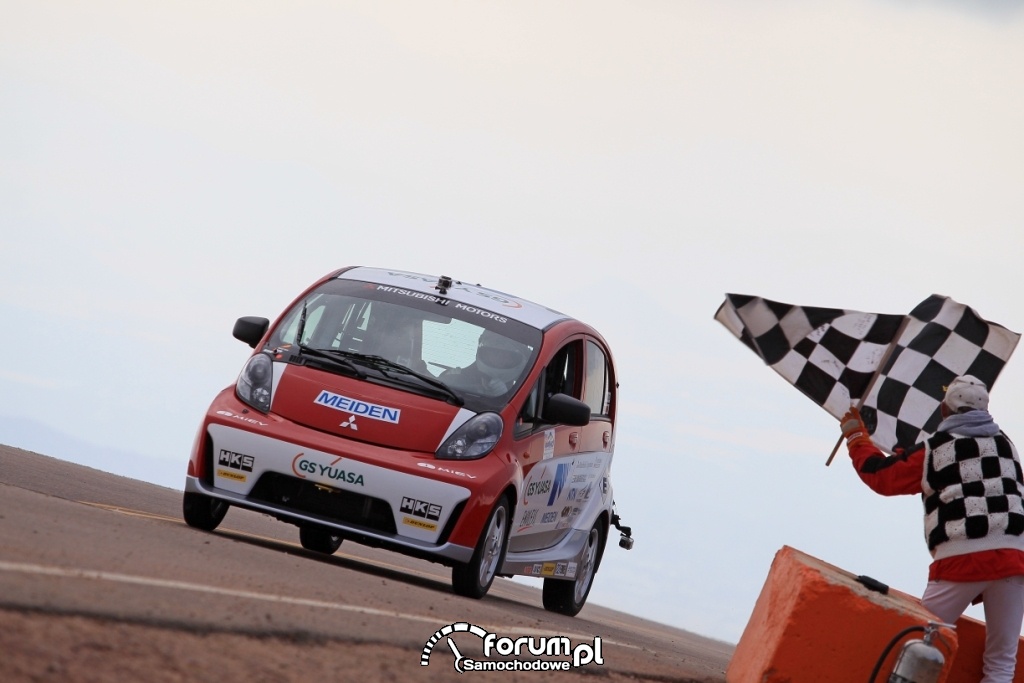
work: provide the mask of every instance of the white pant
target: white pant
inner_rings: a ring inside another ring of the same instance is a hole
[[[983,594],[986,629],[986,639],[983,666],[984,677],[980,683],[1012,683],[1013,679],[1024,611],[1024,576],[1016,576],[998,580],[975,582],[930,581],[922,598],[923,605],[943,622],[953,624],[976,597]]]

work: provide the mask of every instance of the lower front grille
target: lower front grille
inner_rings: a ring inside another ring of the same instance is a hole
[[[383,500],[358,493],[317,484],[276,473],[264,473],[249,494],[249,498],[300,512],[319,516],[327,520],[356,525],[379,532],[396,533],[394,517],[390,504]]]

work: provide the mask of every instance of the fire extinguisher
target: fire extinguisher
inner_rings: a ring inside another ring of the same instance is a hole
[[[933,642],[936,639],[944,641],[939,631],[941,627],[956,628],[952,625],[934,622],[930,622],[927,626],[915,626],[905,629],[895,636],[883,652],[872,673],[869,683],[873,683],[882,664],[894,646],[906,635],[915,631],[921,631],[925,634],[922,639],[908,641],[903,647],[898,655],[893,669],[888,679],[888,683],[937,683],[945,665],[945,657]]]

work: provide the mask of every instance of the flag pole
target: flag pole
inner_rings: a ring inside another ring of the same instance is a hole
[[[857,401],[855,407],[859,411],[872,389],[878,378],[888,362],[911,318],[911,315],[905,315],[893,338],[892,342],[886,350],[875,372],[862,395]],[[841,434],[825,464],[826,467],[830,466],[842,443],[844,438]]]
[[[831,463],[838,451],[843,441],[843,437],[841,434],[825,464],[827,468]]]

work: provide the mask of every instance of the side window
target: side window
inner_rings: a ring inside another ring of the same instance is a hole
[[[581,398],[582,383],[581,378],[581,369],[583,345],[581,341],[574,341],[567,344],[557,352],[529,394],[520,412],[515,431],[516,436],[522,436],[541,426],[546,425],[542,417],[545,399],[556,393],[563,393],[576,398]]]
[[[545,373],[545,398],[559,392],[576,398],[581,398],[580,363],[582,359],[582,341],[574,341],[567,344],[554,356]]]
[[[590,406],[592,415],[597,416],[606,416],[610,414],[612,396],[607,358],[599,346],[591,340],[586,343],[586,372],[583,401]]]

